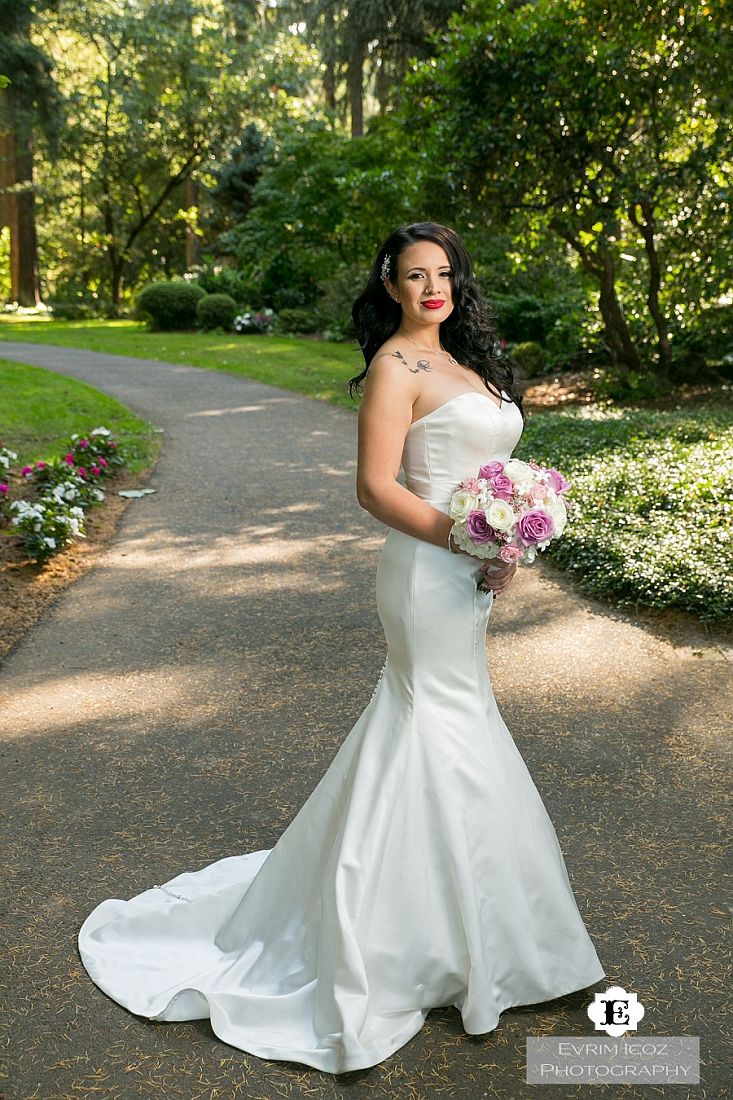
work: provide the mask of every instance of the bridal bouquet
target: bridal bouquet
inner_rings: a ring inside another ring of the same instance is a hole
[[[497,559],[504,563],[533,562],[538,551],[546,549],[550,542],[562,534],[567,520],[567,509],[563,496],[571,485],[558,470],[541,466],[533,461],[527,463],[514,458],[504,463],[495,461],[482,466],[476,478],[467,478],[460,482],[451,497],[450,514],[454,522],[451,533],[457,546],[479,559]],[[477,585],[480,591],[490,591],[482,578]]]

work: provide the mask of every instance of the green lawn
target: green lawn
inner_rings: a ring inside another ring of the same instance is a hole
[[[0,340],[29,342],[81,348],[104,353],[158,360],[226,371],[351,408],[359,407],[348,395],[348,380],[363,370],[363,357],[357,346],[291,336],[263,336],[197,332],[149,333],[143,323],[124,320],[53,321],[8,315],[0,319]]]
[[[124,446],[128,471],[135,472],[150,466],[158,452],[161,437],[149,423],[137,417],[121,403],[88,385],[37,367],[0,359],[0,444],[18,453],[17,467],[37,461],[50,461],[64,454],[64,444],[72,433],[84,433],[100,426],[108,427]]]

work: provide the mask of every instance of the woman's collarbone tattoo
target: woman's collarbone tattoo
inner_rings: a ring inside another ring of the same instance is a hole
[[[410,367],[407,361],[401,351],[398,350],[391,354],[407,366],[411,373],[418,373],[420,370],[425,371],[431,371],[431,365],[428,360],[422,359],[417,361],[415,368]]]

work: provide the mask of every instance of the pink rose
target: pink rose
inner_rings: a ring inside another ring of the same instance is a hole
[[[551,516],[543,510],[536,508],[528,511],[521,516],[517,524],[517,532],[522,541],[527,545],[537,544],[551,538],[555,531],[555,524]]]
[[[91,473],[95,476],[99,476],[101,473],[101,468],[96,465],[91,467]]]
[[[74,463],[74,457],[72,453],[67,453],[65,456],[65,462],[69,465],[73,465]]]
[[[469,513],[466,522],[466,527],[468,535],[475,544],[479,544],[497,540],[496,531],[488,523],[485,512],[481,510],[476,510]]]
[[[514,485],[510,478],[503,473],[497,473],[489,479],[494,495],[497,499],[510,500],[514,490]]]
[[[498,474],[503,473],[504,464],[498,461],[494,461],[484,465],[479,470],[478,477],[490,480]]]
[[[36,463],[36,468],[38,469],[42,469],[46,468],[47,464],[42,461],[40,461]]]
[[[99,466],[103,467],[107,467],[107,462],[105,458],[100,456],[97,460]]]
[[[83,449],[87,447],[88,447],[89,443],[88,439],[84,438],[79,441],[79,447]]]
[[[555,490],[559,494],[565,492],[571,485],[558,470],[552,468],[547,470],[547,472],[550,482]]]
[[[27,465],[22,468],[21,472],[21,476],[26,477],[31,476],[33,472],[33,466]]]
[[[8,493],[9,491],[9,485],[6,483],[0,483],[0,493]]]
[[[77,475],[81,477],[82,478],[86,478],[86,471],[85,467],[78,467],[77,470]]]
[[[522,548],[508,544],[501,547],[498,555],[499,559],[507,563],[516,563],[521,559],[523,552]]]

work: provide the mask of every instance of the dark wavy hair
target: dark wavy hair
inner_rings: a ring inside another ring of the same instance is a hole
[[[421,240],[431,241],[441,246],[447,254],[453,275],[452,284],[453,309],[450,315],[440,326],[440,344],[462,364],[471,368],[487,382],[492,382],[498,390],[505,389],[524,417],[521,396],[515,384],[513,372],[508,362],[496,355],[497,337],[483,296],[473,271],[472,263],[463,243],[453,229],[433,222],[417,222],[396,227],[379,249],[364,288],[352,307],[352,318],[366,366],[364,370],[349,380],[349,393],[353,400],[367,374],[371,363],[379,348],[396,332],[402,317],[401,306],[390,297],[382,281],[382,265],[389,256],[388,273],[392,282],[396,279],[398,257],[408,245]]]

